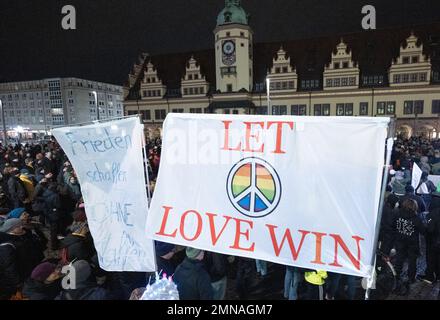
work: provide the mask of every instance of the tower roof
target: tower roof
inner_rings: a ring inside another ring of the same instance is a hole
[[[232,24],[239,24],[248,25],[248,16],[244,9],[241,6],[240,0],[225,0],[225,7],[219,14],[217,18],[217,26]]]

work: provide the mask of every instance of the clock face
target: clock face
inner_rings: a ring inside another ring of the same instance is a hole
[[[223,53],[226,55],[232,55],[235,51],[235,45],[233,41],[225,41],[223,44]]]

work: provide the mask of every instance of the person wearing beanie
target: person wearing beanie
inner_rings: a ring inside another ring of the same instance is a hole
[[[211,278],[205,267],[204,263],[202,261],[204,257],[204,251],[195,248],[187,247],[186,250],[186,257],[182,263],[177,267],[174,276],[174,280],[177,285],[179,296],[181,300],[213,300],[213,289],[211,285]]]
[[[13,210],[9,213],[8,217],[11,218],[16,218],[20,219],[20,218],[25,211],[26,211],[25,208],[17,208]]]
[[[163,274],[170,276],[174,274],[176,267],[172,260],[174,255],[175,245],[167,243],[156,241],[155,246],[156,252],[157,270]]]
[[[35,267],[30,276],[25,282],[23,288],[23,294],[27,299],[34,300],[53,300],[60,293],[61,289],[61,283],[62,275],[59,270],[55,264],[48,262],[43,262]]]
[[[92,270],[90,265],[87,261],[83,260],[77,260],[70,265],[74,269],[75,279],[75,286],[68,289],[63,289],[59,295],[54,299],[59,300],[104,300],[108,299],[109,295],[107,291],[103,288],[97,285],[96,280],[92,275]]]

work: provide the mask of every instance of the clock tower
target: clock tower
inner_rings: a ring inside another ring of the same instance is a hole
[[[217,18],[217,25],[214,31],[215,39],[216,78],[217,90],[223,92],[237,92],[243,89],[248,91],[252,91],[253,81],[253,33],[248,24],[248,16],[242,7],[239,0],[225,0],[225,7],[220,13]]]

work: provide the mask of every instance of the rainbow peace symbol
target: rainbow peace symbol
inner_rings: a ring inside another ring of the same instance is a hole
[[[241,160],[233,166],[229,173],[227,180],[227,193],[231,203],[239,212],[248,217],[257,218],[263,217],[268,215],[278,206],[281,196],[281,185],[279,177],[274,168],[266,161],[258,158],[250,157]]]

